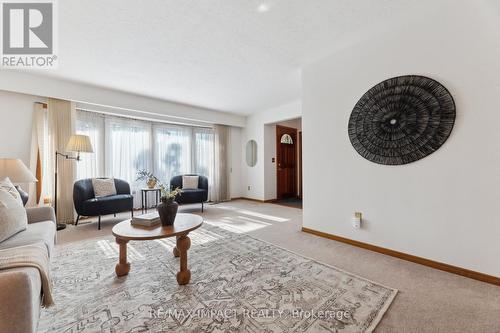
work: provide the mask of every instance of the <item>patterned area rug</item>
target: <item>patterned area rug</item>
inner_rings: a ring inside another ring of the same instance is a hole
[[[192,244],[187,256],[192,276],[190,285],[178,286],[175,277],[179,267],[179,259],[172,256],[173,239],[129,243],[128,252],[131,270],[128,276],[117,279],[114,270],[119,250],[112,237],[88,240],[56,248],[52,264],[55,306],[42,311],[38,332],[302,332],[369,332],[373,330],[395,297],[397,291],[335,268],[301,256],[246,235],[233,233],[205,223],[201,228],[190,234]]]

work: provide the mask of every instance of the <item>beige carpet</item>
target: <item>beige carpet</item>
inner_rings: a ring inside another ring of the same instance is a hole
[[[398,289],[399,293],[377,327],[376,332],[500,332],[500,287],[495,286],[436,270],[430,268],[300,232],[302,217],[301,210],[272,204],[263,204],[240,200],[218,205],[206,205],[204,218],[218,226],[233,232],[245,233],[324,263],[332,265],[378,283]],[[103,219],[102,230],[98,231],[96,223],[87,223],[83,220],[77,228],[72,226],[58,233],[58,243],[62,244],[109,234],[113,225],[129,215],[123,214],[115,218],[110,216]],[[181,211],[187,212],[200,213],[198,205],[181,207]]]
[[[277,332],[297,333],[342,332],[347,333],[372,332],[396,296],[397,291],[349,273],[299,255],[242,233],[231,232],[205,222],[202,227],[190,233],[191,247],[188,254],[191,283],[180,287],[176,281],[176,273],[179,269],[179,260],[172,253],[176,240],[171,238],[141,242],[131,241],[128,245],[131,272],[125,277],[117,278],[114,271],[118,258],[118,247],[112,236],[100,237],[60,246],[54,251],[51,270],[54,283],[54,306],[42,310],[38,329],[39,333],[52,332],[79,332],[83,333],[104,332]]]

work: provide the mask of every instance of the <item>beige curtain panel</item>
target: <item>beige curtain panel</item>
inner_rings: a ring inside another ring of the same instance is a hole
[[[214,183],[211,187],[211,200],[215,202],[221,202],[230,200],[230,172],[229,174],[230,168],[228,162],[228,151],[230,136],[230,127],[223,125],[214,125],[214,142],[215,146],[214,155],[215,164],[214,173]]]
[[[66,154],[66,146],[71,136],[75,131],[76,110],[75,103],[67,101],[49,98],[48,103],[48,116],[49,148],[49,158],[55,160],[56,151]],[[73,223],[74,219],[74,209],[72,197],[73,187],[75,176],[75,161],[65,159],[59,156],[58,161],[58,178],[57,217],[58,223]],[[55,171],[55,167],[54,163],[50,163],[50,174],[54,175]]]

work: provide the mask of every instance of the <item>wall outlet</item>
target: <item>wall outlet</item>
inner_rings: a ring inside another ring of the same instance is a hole
[[[249,184],[248,186],[248,191],[252,190],[251,189],[251,186]]]
[[[273,156],[272,160],[272,163],[275,163],[275,158]]]
[[[355,212],[353,217],[352,218],[352,224],[355,229],[359,229],[361,228],[362,218],[362,213],[360,212]]]

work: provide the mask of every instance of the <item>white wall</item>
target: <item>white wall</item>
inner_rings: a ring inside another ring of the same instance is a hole
[[[302,112],[301,110],[302,106],[300,100],[253,114],[246,119],[246,126],[243,130],[242,135],[242,156],[245,156],[246,143],[250,140],[255,140],[258,146],[257,157],[257,164],[253,167],[248,167],[242,158],[242,195],[245,197],[259,200],[274,199],[266,194],[266,189],[265,166],[266,161],[270,161],[270,151],[275,145],[275,141],[265,140],[273,134],[269,132],[265,133],[265,125],[295,118],[301,117]],[[250,185],[250,190],[247,189]]]
[[[302,123],[301,118],[295,118],[297,119],[293,119],[284,121],[277,122],[276,125],[278,125],[294,128],[296,128],[299,132],[302,128]]]
[[[34,103],[39,102],[46,103],[46,98],[42,97],[15,93],[0,91],[0,158],[20,158],[29,169],[30,165],[31,138],[34,108]],[[28,191],[28,184],[20,184],[25,191]]]
[[[46,102],[46,98],[35,96],[8,92],[0,90],[0,158],[20,158],[29,168],[30,159],[31,137],[34,107],[34,102]]]
[[[8,91],[44,96],[77,102],[79,107],[87,109],[106,107],[121,108],[128,115],[139,117],[156,117],[160,116],[171,119],[196,121],[241,127],[245,126],[245,118],[239,115],[173,102],[96,86],[27,73],[8,70],[0,70],[0,89]]]
[[[241,161],[243,157],[242,156],[241,143],[242,139],[242,129],[237,127],[231,127],[230,134],[230,146],[229,150],[230,158],[230,198],[238,198],[242,196],[242,166]]]
[[[273,158],[276,158],[276,124],[265,124],[264,127],[264,170],[264,200],[271,200],[276,199],[277,193],[276,162],[272,162]]]
[[[321,231],[493,275],[500,276],[500,226],[497,208],[500,202],[500,132],[497,127],[500,122],[500,52],[497,22],[490,19],[488,10],[476,4],[461,2],[460,6],[454,6],[434,17],[425,17],[420,24],[396,29],[384,36],[380,35],[306,67],[303,71],[303,100],[304,226]],[[436,79],[446,86],[454,97],[457,108],[456,124],[448,141],[435,153],[419,161],[404,166],[383,166],[364,160],[351,146],[347,132],[348,118],[355,104],[368,89],[384,79],[403,74],[422,74]],[[361,211],[365,220],[362,230],[353,229],[350,220],[354,211]],[[317,147],[322,147],[322,153],[317,153]]]

